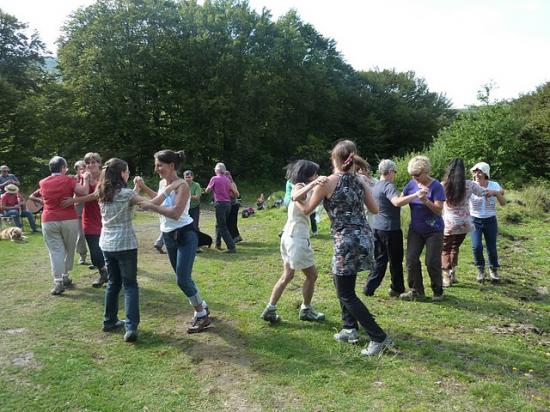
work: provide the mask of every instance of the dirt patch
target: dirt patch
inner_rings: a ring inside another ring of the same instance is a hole
[[[27,352],[25,353],[19,354],[12,358],[12,363],[14,366],[25,367],[33,366],[34,354],[31,352]]]
[[[537,335],[543,335],[544,331],[531,324],[527,323],[511,323],[509,324],[504,324],[500,326],[491,325],[487,327],[493,334],[506,335],[514,334],[527,335],[533,333]]]
[[[23,333],[24,333],[28,330],[25,328],[17,328],[13,329],[9,329],[5,330],[5,332],[11,335],[15,335]]]

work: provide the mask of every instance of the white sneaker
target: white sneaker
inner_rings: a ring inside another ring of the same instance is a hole
[[[497,268],[490,268],[489,272],[490,278],[493,283],[497,283],[501,280],[500,279]]]
[[[485,278],[485,269],[481,267],[477,267],[478,271],[476,278],[476,281],[479,283],[483,283]]]
[[[361,354],[365,356],[373,356],[378,354],[384,351],[385,349],[394,347],[394,342],[387,336],[384,341],[380,342],[370,341],[367,347],[361,350]]]
[[[359,340],[359,334],[357,330],[355,329],[342,329],[341,331],[335,334],[334,335],[334,339],[338,341],[343,342],[351,343],[353,344],[358,342]]]

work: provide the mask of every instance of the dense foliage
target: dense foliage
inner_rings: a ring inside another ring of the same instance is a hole
[[[292,10],[274,22],[268,10],[256,13],[243,1],[207,1],[201,6],[196,1],[146,0],[99,0],[95,4],[77,11],[66,23],[58,52],[60,78],[45,84],[40,93],[22,106],[25,116],[25,136],[9,136],[27,142],[10,161],[13,168],[33,161],[42,162],[56,152],[73,160],[90,150],[98,151],[105,157],[116,155],[128,160],[132,171],[150,174],[153,153],[162,148],[183,148],[188,152],[190,167],[209,174],[214,162],[222,160],[241,178],[282,176],[282,166],[295,157],[306,157],[326,164],[327,151],[336,139],[345,137],[356,140],[363,154],[371,159],[403,153],[428,143],[441,127],[449,124],[454,114],[444,96],[429,91],[424,81],[411,72],[401,73],[387,70],[358,73],[342,59],[334,41],[323,37]],[[13,33],[20,30],[20,26],[11,26]]]

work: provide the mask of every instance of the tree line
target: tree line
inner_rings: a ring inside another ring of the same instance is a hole
[[[15,169],[32,176],[43,173],[44,160],[55,153],[73,159],[88,151],[96,151],[107,157],[116,155],[128,161],[133,173],[152,174],[152,153],[163,148],[185,149],[188,154],[190,167],[208,174],[216,161],[224,161],[239,177],[273,177],[288,161],[301,157],[326,163],[327,151],[335,140],[346,137],[356,141],[362,153],[369,158],[399,155],[429,143],[440,128],[450,124],[455,114],[445,96],[430,91],[425,81],[411,72],[388,70],[355,71],[341,56],[334,41],[323,36],[292,11],[274,21],[268,9],[257,14],[245,1],[207,1],[200,5],[195,1],[149,0],[99,0],[91,6],[77,10],[65,24],[58,46],[58,70],[52,73],[43,69],[44,47],[36,34],[29,38],[24,33],[25,26],[14,17],[0,11],[2,37],[0,53],[1,157]]]

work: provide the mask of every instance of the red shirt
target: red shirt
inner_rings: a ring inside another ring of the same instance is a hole
[[[41,218],[42,222],[67,220],[78,219],[74,205],[62,208],[60,204],[62,200],[68,197],[73,197],[76,184],[76,180],[70,177],[62,175],[52,175],[39,181],[39,190],[43,200],[43,212]]]
[[[0,209],[7,207],[12,207],[17,206],[19,205],[21,200],[22,200],[21,195],[20,193],[14,194],[12,194],[7,192],[1,195],[1,205]]]
[[[82,222],[83,230],[85,235],[100,235],[102,226],[100,207],[98,202],[94,200],[95,201],[86,202],[82,214]],[[90,193],[93,193],[95,190],[97,185],[90,185]]]

